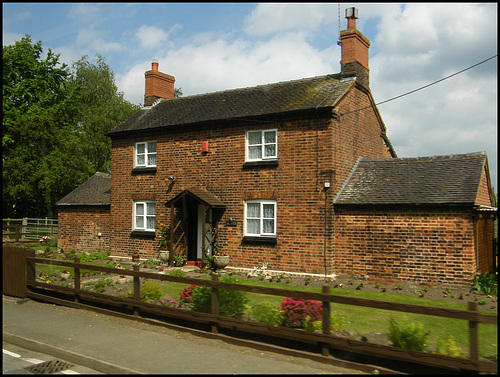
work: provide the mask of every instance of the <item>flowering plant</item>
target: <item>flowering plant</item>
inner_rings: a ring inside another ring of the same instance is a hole
[[[125,275],[120,275],[120,278],[125,278]]]
[[[220,251],[216,252],[212,255],[217,256],[228,256],[228,253],[224,252],[218,252]]]
[[[40,243],[44,245],[48,245],[49,241],[50,243],[51,238],[48,236],[44,236],[39,240],[39,244]]]
[[[166,298],[165,301],[160,301],[160,304],[168,307],[172,307],[177,308],[178,306],[177,301],[169,298]]]
[[[187,303],[191,303],[192,301],[192,293],[193,289],[197,287],[196,285],[188,285],[190,286],[186,286],[182,292],[180,294],[180,300],[183,302]]]
[[[284,326],[287,327],[304,328],[307,316],[308,317],[309,315],[311,323],[321,319],[322,307],[321,302],[314,300],[310,300],[288,297],[284,297],[283,301],[281,305],[283,311],[284,321]]]
[[[69,274],[69,271],[65,269],[63,272],[65,274]]]

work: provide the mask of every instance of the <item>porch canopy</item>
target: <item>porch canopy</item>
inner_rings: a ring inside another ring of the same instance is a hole
[[[192,187],[182,191],[173,198],[165,203],[166,207],[170,207],[170,251],[170,265],[172,265],[174,255],[186,255],[187,261],[199,259],[199,255],[193,251],[195,241],[193,241],[195,232],[203,235],[199,238],[197,249],[201,248],[202,251],[208,250],[218,237],[218,224],[227,206],[213,194],[201,188]],[[206,221],[198,221],[198,217],[194,218],[193,205],[201,205],[201,212],[199,216]]]

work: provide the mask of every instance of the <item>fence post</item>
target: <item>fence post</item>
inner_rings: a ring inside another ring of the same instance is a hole
[[[80,285],[81,277],[81,272],[79,267],[75,267],[74,270],[74,281],[75,295],[74,300],[77,304],[80,300],[80,296],[79,292],[81,288],[81,283]],[[75,256],[74,263],[80,263],[80,258],[79,256]]]
[[[219,314],[219,289],[214,287],[212,287],[211,300],[211,313],[214,315],[218,316]],[[211,325],[211,332],[217,334],[218,332],[218,328],[217,323],[212,322]],[[212,274],[212,281],[219,281],[219,277],[218,274]]]
[[[323,326],[322,330],[324,335],[330,335],[330,329],[331,325],[330,320],[330,312],[331,314],[330,306],[330,302],[326,301],[322,301],[322,326]],[[328,345],[326,344],[322,344],[321,347],[323,356],[329,356],[330,354],[330,350]],[[328,286],[323,285],[322,288],[322,293],[330,294],[330,287]]]
[[[140,277],[136,276],[133,277],[134,296],[134,300],[140,301]],[[139,316],[139,308],[136,306],[134,306],[134,316]],[[139,271],[139,266],[140,265],[137,264],[133,265],[133,271]]]
[[[478,337],[478,321],[469,321],[469,358],[473,360],[479,360]],[[477,302],[468,302],[468,310],[476,312],[478,311],[478,306]]]

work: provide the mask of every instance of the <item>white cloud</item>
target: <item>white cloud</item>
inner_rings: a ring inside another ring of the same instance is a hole
[[[309,3],[305,4],[295,3],[264,3],[258,5],[252,13],[245,20],[246,25],[245,30],[248,34],[255,35],[266,35],[266,34],[299,29],[314,29],[324,22],[334,22],[337,18],[331,16],[338,13],[337,4],[321,4]]]
[[[15,44],[16,41],[18,41],[24,37],[25,35],[19,33],[5,32],[2,34],[3,42],[3,46],[11,45]]]
[[[122,49],[121,43],[113,42],[108,42],[103,39],[103,35],[101,32],[91,29],[81,29],[78,33],[76,40],[77,43],[82,46],[97,51],[95,52],[103,53],[113,51],[118,51]]]
[[[153,26],[142,25],[136,33],[135,36],[139,41],[140,45],[140,48],[149,50],[157,48],[163,44],[168,40],[168,33],[163,30],[163,29]]]

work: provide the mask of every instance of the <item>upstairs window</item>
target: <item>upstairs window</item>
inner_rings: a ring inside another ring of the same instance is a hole
[[[135,167],[156,167],[157,159],[156,141],[148,141],[146,142],[137,142],[135,145]]]
[[[245,203],[245,236],[262,237],[269,237],[276,236],[276,201],[270,200],[250,200]]]
[[[155,231],[155,214],[156,214],[154,201],[134,201],[134,230],[139,231]]]
[[[249,131],[248,130],[246,138],[246,161],[257,161],[276,160],[278,155],[277,129],[273,129],[269,130]]]

